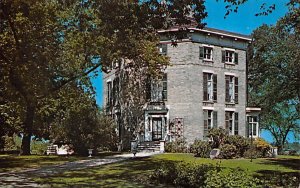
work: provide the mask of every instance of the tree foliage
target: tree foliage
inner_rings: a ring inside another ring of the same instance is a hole
[[[300,64],[300,54],[299,49],[300,45],[299,24],[299,8],[300,2],[292,0],[289,4],[289,12],[273,26],[263,25],[253,32],[253,42],[250,47],[249,79],[250,101],[250,105],[262,106],[261,122],[262,128],[270,131],[274,138],[277,146],[281,149],[283,146],[289,133],[299,134],[300,122]]]
[[[150,73],[155,73],[155,70],[168,63],[167,59],[162,57],[155,51],[158,40],[156,33],[157,29],[166,28],[173,25],[182,25],[191,22],[184,17],[192,13],[200,25],[202,19],[206,17],[204,1],[185,0],[181,1],[167,1],[163,3],[155,0],[143,1],[120,1],[116,0],[90,1],[84,1],[70,0],[66,1],[54,0],[42,0],[38,1],[32,0],[2,0],[0,4],[0,36],[1,90],[1,120],[17,128],[16,132],[23,134],[21,154],[30,154],[30,140],[32,135],[44,136],[44,128],[40,128],[40,124],[46,124],[45,119],[50,118],[51,113],[56,113],[56,108],[52,106],[63,93],[67,95],[66,91],[59,94],[68,84],[75,84],[86,90],[92,90],[88,74],[96,70],[100,67],[105,71],[112,61],[121,58],[130,59],[136,65],[148,67]]]

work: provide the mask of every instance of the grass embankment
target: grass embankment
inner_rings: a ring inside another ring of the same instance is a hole
[[[247,171],[250,175],[261,175],[259,176],[271,175],[275,173],[286,174],[292,173],[290,174],[300,173],[300,157],[289,157],[281,156],[276,159],[253,159],[252,163],[249,159],[216,160],[196,158],[189,154],[163,154],[150,157],[151,158],[139,158],[130,160],[120,163],[106,165],[78,171],[71,171],[45,178],[36,178],[35,180],[43,184],[50,184],[56,187],[76,186],[81,187],[125,187],[159,187],[158,185],[154,185],[149,179],[150,174],[157,168],[161,166],[162,164],[175,163],[182,161],[191,163],[221,165],[219,166],[225,169],[234,168],[239,167]],[[160,186],[165,188],[165,185]]]

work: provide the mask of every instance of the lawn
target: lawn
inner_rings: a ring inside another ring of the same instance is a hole
[[[152,182],[149,177],[154,170],[162,165],[162,164],[175,163],[182,161],[191,163],[221,165],[219,166],[225,169],[234,168],[239,167],[246,170],[251,175],[258,175],[262,176],[278,174],[296,175],[299,176],[300,172],[299,163],[300,165],[300,157],[289,157],[281,156],[276,159],[254,159],[251,163],[249,159],[216,160],[196,158],[189,154],[161,154],[146,158],[138,158],[129,160],[119,163],[106,165],[78,171],[69,171],[62,174],[52,176],[45,178],[36,177],[35,180],[43,184],[50,184],[56,187],[76,186],[81,187],[126,187],[165,187],[165,185],[158,185]]]
[[[69,162],[85,159],[89,159],[87,157],[77,156],[57,156],[49,155],[51,156],[41,155],[20,156],[16,155],[0,155],[0,173],[3,172],[13,172],[11,171],[17,172],[25,169],[34,168],[45,167],[43,166],[59,165],[64,163]],[[114,154],[116,153],[105,152],[101,153],[96,157],[102,158],[101,157]]]

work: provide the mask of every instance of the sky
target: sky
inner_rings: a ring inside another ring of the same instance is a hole
[[[221,0],[206,0],[206,10],[208,13],[208,17],[204,21],[208,27],[234,32],[242,34],[250,35],[252,32],[254,30],[263,24],[271,25],[276,23],[279,18],[284,16],[288,10],[286,6],[287,0],[248,0],[248,2],[240,6],[237,13],[230,13],[224,20],[224,15],[226,14],[225,3]],[[93,84],[96,89],[96,100],[98,105],[101,106],[103,105],[103,90],[102,75],[100,74],[99,76],[93,79]],[[260,12],[260,7],[265,1],[267,5],[275,4],[275,9],[272,14],[270,14],[267,16],[255,16],[255,14]],[[262,132],[261,136],[267,140],[267,141],[272,142],[271,135],[267,132]],[[292,137],[289,137],[289,141],[293,141]]]

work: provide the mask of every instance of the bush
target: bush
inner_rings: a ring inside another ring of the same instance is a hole
[[[251,148],[246,151],[245,152],[243,156],[245,158],[251,159],[249,158],[255,159],[259,157],[260,157],[260,153],[254,148]]]
[[[178,139],[172,142],[170,142],[166,143],[165,147],[165,151],[167,152],[174,153],[186,153],[188,151],[187,148],[187,143],[184,138],[180,138],[182,139]]]
[[[213,128],[208,131],[208,136],[210,139],[211,137],[213,141],[212,144],[212,148],[219,148],[224,142],[226,138],[227,136],[228,138],[228,134],[225,129],[221,128]]]
[[[256,138],[254,142],[253,141],[253,146],[254,144],[255,148],[259,154],[259,157],[269,157],[269,152],[270,154],[271,148],[272,148],[270,144],[263,139],[261,138]]]
[[[220,149],[220,153],[219,158],[230,159],[237,157],[237,150],[236,146],[235,146],[231,144],[225,144],[223,145],[222,145]]]
[[[172,163],[163,165],[158,169],[156,169],[150,177],[153,181],[158,181],[159,183],[170,184],[177,187],[187,187],[191,188],[195,187],[214,188],[218,188],[245,187],[254,188],[259,187],[260,181],[257,179],[250,176],[244,171],[240,169],[235,169],[228,172],[224,171],[219,168],[215,166],[202,164],[193,164],[181,162],[176,164]]]
[[[208,158],[211,150],[212,148],[210,143],[205,141],[197,140],[196,139],[192,145],[191,144],[190,151],[192,154],[193,152],[195,157],[199,157]]]
[[[259,184],[261,184],[260,180],[251,176],[247,175],[247,174],[244,170],[237,168],[239,169],[232,169],[227,173],[225,173],[219,170],[214,169],[206,173],[205,182],[205,188],[230,188],[234,187],[245,188],[254,188],[263,187]]]
[[[246,138],[242,136],[238,135],[234,135],[230,136],[227,136],[225,139],[224,143],[228,144],[233,145],[236,147],[237,151],[236,157],[240,157],[244,156],[244,154],[250,147],[250,142],[249,138]]]
[[[205,181],[205,177],[206,173],[216,167],[209,165],[201,165],[193,164],[182,162],[174,164],[175,163],[164,165],[158,169],[155,170],[151,176],[151,180],[152,179],[161,183],[170,184],[180,187],[201,187],[202,184],[203,186]]]

